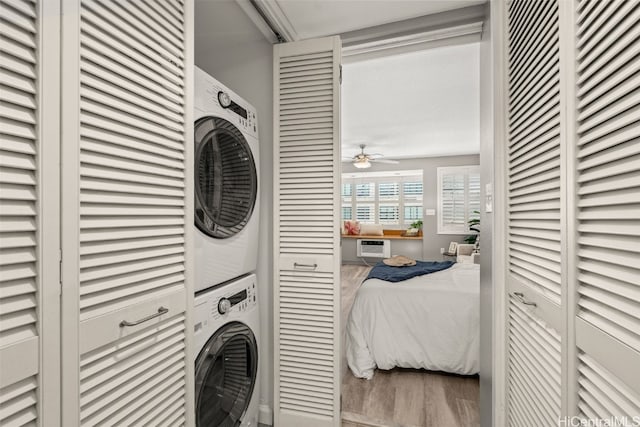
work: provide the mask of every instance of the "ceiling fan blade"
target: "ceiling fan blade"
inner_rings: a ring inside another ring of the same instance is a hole
[[[390,164],[399,164],[400,162],[395,160],[385,159],[370,159],[371,162],[381,163]]]

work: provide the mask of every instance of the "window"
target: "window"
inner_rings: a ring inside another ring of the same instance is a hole
[[[391,224],[391,225],[399,223],[399,207],[396,203],[395,205],[379,205],[379,216],[378,216],[380,224]]]
[[[352,206],[344,206],[343,204],[342,209],[342,219],[345,220],[351,220],[353,219]]]
[[[342,220],[349,220],[353,219],[366,224],[383,224],[386,228],[397,229],[407,228],[413,222],[423,218],[423,176],[421,170],[411,170],[409,171],[396,171],[351,173],[343,175],[342,190]]]
[[[400,187],[399,183],[395,182],[381,182],[378,187],[379,189],[379,200],[398,200],[400,193]]]
[[[423,186],[422,182],[403,182],[403,190],[405,197],[413,197],[418,198],[422,201],[423,190]]]
[[[350,201],[352,198],[352,184],[350,183],[343,183],[342,186],[342,193],[341,195],[343,199],[343,201]]]
[[[479,218],[480,202],[480,181],[479,166],[464,166],[460,167],[446,167],[438,168],[438,234],[470,234],[468,223],[469,219]]]
[[[375,183],[355,183],[356,193],[356,200],[373,200],[375,196]]]
[[[362,223],[367,224],[375,224],[375,208],[374,204],[356,204],[356,220]]]
[[[422,206],[416,205],[405,205],[404,210],[404,223],[408,225],[418,220],[421,220],[423,216],[423,210]]]

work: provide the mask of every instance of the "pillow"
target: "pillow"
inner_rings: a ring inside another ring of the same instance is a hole
[[[360,227],[360,234],[363,235],[369,235],[382,236],[384,235],[382,225],[378,224],[361,224]]]
[[[360,225],[358,221],[350,220],[345,220],[343,226],[344,230],[344,234],[351,235],[356,235],[360,234]]]

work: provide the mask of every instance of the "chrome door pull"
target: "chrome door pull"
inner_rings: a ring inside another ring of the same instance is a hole
[[[160,316],[169,312],[169,309],[161,306],[160,308],[159,306],[157,313],[148,316],[143,318],[136,321],[131,322],[124,320],[120,322],[119,326],[122,327],[126,327],[135,326]]]
[[[298,269],[299,268],[305,268],[316,269],[318,265],[316,264],[318,263],[310,264],[303,264],[295,262],[294,263],[294,268]]]
[[[523,293],[521,292],[514,292],[513,294],[522,304],[530,306],[537,307],[537,305],[535,302],[527,301]]]

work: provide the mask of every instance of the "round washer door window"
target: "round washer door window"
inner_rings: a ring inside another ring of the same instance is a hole
[[[256,381],[258,357],[256,340],[254,335],[247,325],[239,322],[231,322],[222,327],[212,336],[198,356],[195,367],[196,397],[196,426],[203,427],[217,426],[222,427],[233,427],[240,426],[244,415],[249,405]]]
[[[194,130],[196,167],[195,176],[195,224],[204,233],[215,238],[228,238],[242,230],[248,222],[254,209],[257,193],[257,177],[255,165],[251,150],[243,134],[229,121],[216,117],[205,117],[196,121]]]

